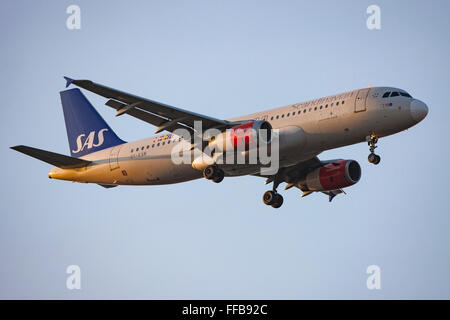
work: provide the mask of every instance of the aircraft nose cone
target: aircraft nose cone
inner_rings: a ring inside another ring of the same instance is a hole
[[[419,100],[414,99],[410,104],[410,112],[412,117],[414,121],[419,122],[425,118],[428,113],[428,108],[426,104]]]

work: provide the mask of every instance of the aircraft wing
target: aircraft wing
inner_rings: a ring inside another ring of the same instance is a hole
[[[268,176],[264,175],[257,174],[257,176],[266,177],[267,179],[266,184],[270,183],[276,180],[283,182],[290,183],[293,177],[298,177],[304,174],[308,171],[316,168],[320,166],[323,162],[317,157],[312,157],[312,158],[302,162],[300,162],[294,165],[280,168],[277,174]]]
[[[213,128],[224,130],[242,122],[231,122],[226,120],[222,120],[199,114],[151,100],[143,98],[98,84],[89,80],[76,80],[64,77],[67,81],[66,88],[71,84],[75,85],[109,99],[105,104],[117,110],[116,117],[125,113],[158,127],[155,133],[158,133],[164,130],[171,132],[180,128],[188,129],[192,133],[194,133],[194,121],[202,121],[202,130]]]

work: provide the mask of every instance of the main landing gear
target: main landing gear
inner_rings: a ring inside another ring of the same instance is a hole
[[[274,208],[280,208],[283,203],[283,197],[275,191],[271,190],[267,191],[266,191],[263,196],[263,200],[264,204],[269,205],[270,205]]]
[[[368,157],[368,161],[373,164],[378,165],[381,159],[381,157],[373,152],[377,146],[376,145],[378,138],[374,135],[373,134],[368,138],[368,142],[370,153]]]
[[[277,193],[277,188],[280,182],[274,181],[273,190],[266,191],[263,196],[263,200],[264,204],[272,206],[274,208],[280,208],[283,203],[283,199],[282,195]]]
[[[206,179],[211,180],[216,183],[220,183],[224,178],[224,174],[223,170],[222,170],[216,166],[207,166],[203,171],[203,175]]]

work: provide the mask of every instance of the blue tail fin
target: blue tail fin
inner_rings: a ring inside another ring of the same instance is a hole
[[[113,131],[78,88],[60,91],[60,93],[71,154],[74,157],[78,157],[107,148],[124,143]]]

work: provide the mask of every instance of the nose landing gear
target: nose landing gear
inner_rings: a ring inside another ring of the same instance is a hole
[[[380,163],[381,158],[380,156],[374,153],[375,148],[377,148],[376,144],[378,140],[378,138],[374,135],[373,134],[368,137],[368,142],[370,153],[368,157],[368,161],[371,163],[376,165]]]

